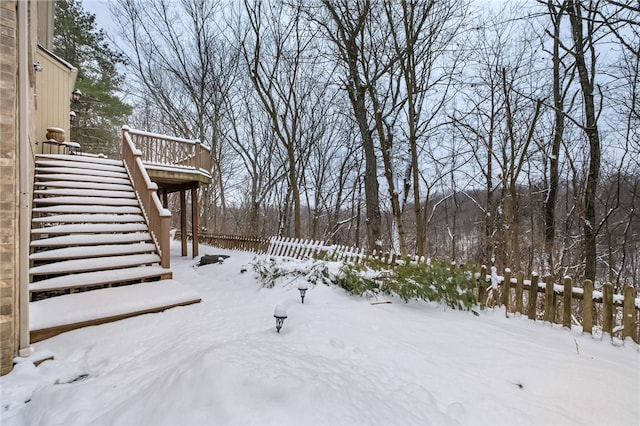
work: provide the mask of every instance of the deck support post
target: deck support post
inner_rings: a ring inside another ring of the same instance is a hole
[[[181,240],[181,256],[187,256],[187,227],[186,204],[186,195],[185,190],[180,190],[180,218]]]
[[[198,206],[197,187],[191,189],[192,219],[192,257],[194,258],[198,256],[198,246],[199,242],[198,235]]]

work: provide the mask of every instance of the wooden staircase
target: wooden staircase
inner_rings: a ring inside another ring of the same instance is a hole
[[[32,305],[44,302],[49,298],[57,298],[93,290],[124,286],[146,282],[171,279],[172,271],[159,265],[161,260],[129,177],[122,161],[86,156],[84,155],[36,155],[30,263],[30,281],[29,288]],[[57,334],[51,332],[39,334],[44,338]],[[32,327],[32,341],[34,341],[34,331]],[[93,323],[108,322],[98,320]]]

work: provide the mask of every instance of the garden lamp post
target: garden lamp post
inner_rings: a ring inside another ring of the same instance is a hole
[[[303,281],[298,284],[298,289],[300,293],[302,303],[304,304],[304,300],[306,292],[308,288],[308,283]]]
[[[274,312],[274,316],[276,320],[276,327],[278,334],[282,326],[284,321],[287,317],[286,310],[279,306],[277,307],[276,307]]]

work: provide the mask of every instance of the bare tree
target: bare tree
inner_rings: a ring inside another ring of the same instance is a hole
[[[433,1],[415,2],[402,1],[399,6],[394,3],[385,3],[385,10],[398,63],[397,71],[398,77],[393,79],[391,84],[398,84],[399,101],[393,106],[398,109],[398,129],[404,140],[399,141],[404,147],[405,139],[408,146],[409,158],[399,169],[405,171],[402,179],[403,199],[399,201],[397,220],[402,224],[402,214],[411,190],[415,223],[416,252],[420,256],[425,255],[426,231],[422,200],[422,189],[420,160],[421,154],[425,147],[425,139],[429,137],[429,130],[438,126],[439,113],[444,107],[451,96],[454,79],[452,75],[460,66],[461,55],[457,52],[453,55],[448,55],[451,46],[462,27],[467,6],[464,2],[437,2]],[[403,25],[394,25],[398,21]]]
[[[249,26],[239,40],[251,80],[276,136],[286,151],[288,186],[293,204],[293,236],[297,238],[302,237],[301,200],[300,182],[304,179],[302,171],[312,142],[313,134],[319,116],[315,116],[318,97],[322,97],[327,86],[315,79],[320,70],[315,65],[310,46],[314,39],[313,31],[309,27],[303,28],[300,7],[288,5],[282,1],[265,2],[261,0],[252,1],[244,0],[244,7]]]
[[[279,146],[268,120],[263,119],[262,109],[256,108],[259,102],[248,78],[238,80],[227,100],[224,139],[235,152],[240,160],[238,170],[242,170],[244,175],[236,191],[243,195],[241,202],[243,219],[237,221],[242,233],[252,235],[264,235],[268,227],[261,218],[266,207],[266,201],[278,182],[286,178],[284,168],[280,166],[284,160],[277,150]]]
[[[547,191],[544,203],[544,219],[545,223],[544,240],[544,251],[545,257],[543,267],[546,274],[555,270],[554,263],[554,247],[556,239],[556,206],[558,198],[559,180],[560,150],[564,135],[566,110],[565,103],[572,82],[575,69],[573,63],[567,65],[564,60],[568,54],[561,52],[561,34],[563,19],[566,15],[566,7],[565,3],[557,4],[552,0],[548,0],[546,4],[549,16],[552,23],[552,29],[547,31],[547,35],[552,38],[551,58],[552,62],[552,84],[553,110],[554,120],[550,153],[548,157],[548,176],[546,184]]]
[[[485,215],[484,249],[481,257],[483,262],[489,262],[498,266],[521,267],[521,221],[522,213],[520,209],[522,175],[529,172],[530,161],[537,147],[533,142],[540,131],[539,119],[543,104],[538,72],[534,65],[537,59],[535,46],[530,43],[531,35],[526,35],[525,25],[517,20],[505,25],[500,14],[491,18],[477,30],[478,46],[469,69],[475,76],[468,88],[464,89],[461,94],[466,104],[459,105],[452,117],[453,124],[472,148],[474,158],[482,171],[485,196],[483,208]]]
[[[597,267],[596,244],[596,213],[595,206],[596,194],[600,173],[601,154],[600,137],[598,130],[595,92],[595,80],[597,57],[594,42],[596,27],[591,10],[597,9],[598,2],[589,1],[589,9],[584,8],[582,4],[573,0],[567,0],[567,8],[573,41],[571,51],[574,56],[584,104],[584,124],[583,129],[588,139],[589,155],[589,166],[584,197],[583,218],[585,278],[595,280]],[[582,16],[585,12],[589,16]]]
[[[161,121],[149,129],[169,132],[188,139],[197,139],[211,148],[213,164],[214,189],[205,193],[217,192],[220,203],[223,225],[226,221],[226,207],[223,168],[224,154],[220,141],[220,125],[223,101],[233,83],[237,66],[237,50],[225,42],[216,23],[219,18],[220,10],[218,3],[205,0],[184,0],[178,3],[162,0],[150,3],[137,0],[119,0],[112,5],[116,20],[120,26],[122,40],[128,45],[129,63],[133,73],[129,83],[137,82],[139,91],[145,98],[145,103],[160,111]]]
[[[602,24],[607,27],[608,31],[616,38],[617,42],[634,55],[640,56],[640,24],[640,2],[632,0],[625,0],[621,1],[613,0],[605,0],[604,3],[589,3],[590,10],[594,15],[594,19],[597,23]]]
[[[309,17],[321,27],[336,51],[337,60],[342,66],[344,74],[341,84],[347,92],[362,141],[365,164],[364,182],[366,206],[366,222],[368,242],[370,249],[380,248],[381,240],[381,218],[379,194],[379,186],[377,178],[378,167],[374,141],[368,113],[366,96],[367,92],[367,85],[384,75],[379,72],[369,77],[369,81],[365,81],[363,74],[363,68],[369,61],[363,62],[363,53],[367,58],[371,52],[365,50],[370,44],[364,45],[364,41],[367,37],[366,30],[370,17],[372,4],[371,0],[337,0],[333,1],[323,0],[322,4],[329,16],[322,16],[319,9],[312,9],[309,13]]]

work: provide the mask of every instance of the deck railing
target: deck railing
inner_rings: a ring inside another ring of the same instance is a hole
[[[170,229],[171,212],[163,207],[157,194],[157,184],[151,181],[144,166],[142,158],[142,152],[136,148],[132,139],[132,133],[138,131],[133,131],[126,126],[122,128],[123,141],[122,150],[122,156],[126,167],[133,184],[134,189],[138,197],[153,240],[158,250],[159,255],[161,259],[161,266],[164,268],[170,268],[170,237],[169,233]]]
[[[204,146],[197,140],[191,140],[168,136],[139,130],[129,129],[128,133],[132,141],[134,146],[140,150],[142,161],[147,164],[160,165],[165,165],[173,167],[183,167],[203,171],[208,174],[211,172],[212,164],[209,147]]]

